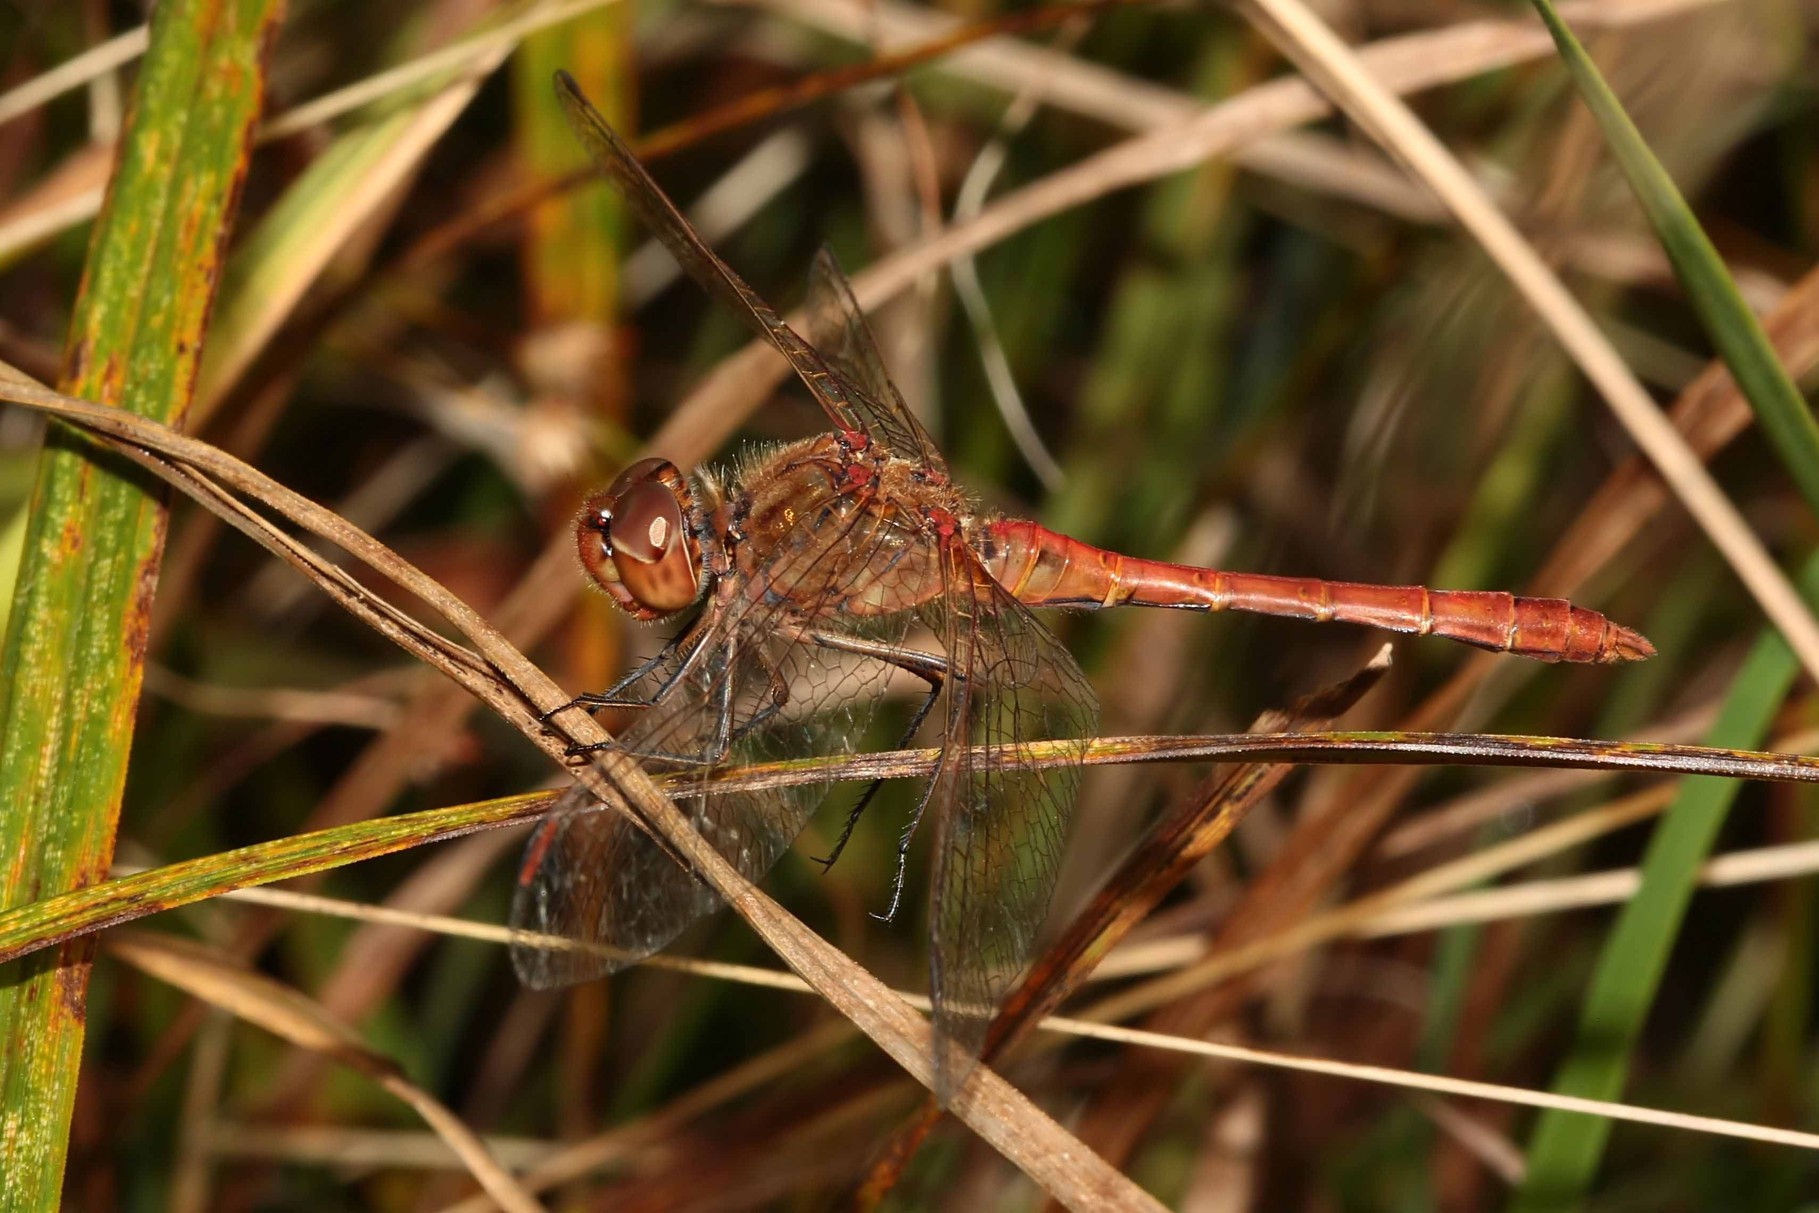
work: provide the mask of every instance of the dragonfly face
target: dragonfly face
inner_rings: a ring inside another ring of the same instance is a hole
[[[639,620],[658,621],[688,608],[701,599],[708,587],[702,544],[708,539],[705,512],[699,494],[680,470],[666,460],[651,458],[629,465],[608,488],[588,497],[576,522],[577,551],[586,572],[626,611]]]

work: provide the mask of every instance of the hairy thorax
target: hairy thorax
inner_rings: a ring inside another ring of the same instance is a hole
[[[733,591],[783,605],[801,620],[837,615],[876,616],[912,609],[940,596],[944,583],[943,541],[968,522],[971,506],[962,492],[917,464],[886,455],[875,446],[849,447],[840,435],[829,434],[775,448],[740,465],[717,519],[726,538]]]

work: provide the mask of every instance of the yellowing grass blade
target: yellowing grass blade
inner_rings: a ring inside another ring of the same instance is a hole
[[[13,906],[101,879],[109,867],[141,676],[150,607],[164,535],[166,494],[144,474],[58,423],[51,424],[40,463],[4,651],[0,756],[0,905]],[[204,327],[263,95],[264,54],[281,6],[279,0],[167,0],[158,7],[108,198],[94,234],[66,350],[65,390],[166,421],[180,421],[193,389]],[[80,942],[22,961],[0,977],[0,1209],[55,1209],[59,1204],[68,1124],[81,1052],[90,946]]]

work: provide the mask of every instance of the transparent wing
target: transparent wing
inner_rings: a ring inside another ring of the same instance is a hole
[[[772,344],[788,361],[837,429],[864,432],[884,444],[889,437],[869,429],[845,388],[814,348],[792,329],[744,280],[713,252],[636,159],[620,137],[586,99],[567,72],[557,72],[555,89],[572,129],[599,168],[609,176],[633,210],[695,281],[735,313],[752,331]]]
[[[903,552],[923,539],[877,516],[857,497],[832,501],[819,526],[798,528],[755,580],[772,592],[757,589],[723,607],[711,605],[661,664],[626,692],[650,703],[619,739],[623,748],[672,780],[669,791],[703,836],[748,879],[759,880],[795,839],[827,791],[827,784],[731,792],[714,791],[709,779],[714,770],[801,756],[855,752],[892,670],[886,662],[817,644],[814,634],[854,637],[886,649],[900,646],[912,612],[859,621],[841,612],[842,602],[905,565]],[[578,941],[582,949],[552,948],[528,941],[513,946],[513,963],[525,984],[542,989],[600,976],[664,948],[691,923],[721,905],[718,895],[635,823],[576,789],[537,829],[528,845],[513,906],[514,928]]]
[[[849,400],[871,433],[896,454],[945,475],[948,467],[933,440],[905,403],[888,374],[870,327],[832,250],[823,245],[811,264],[806,306],[809,339],[832,369],[846,382]]]
[[[1035,938],[1048,912],[1080,779],[1081,761],[1098,725],[1097,697],[1071,656],[1054,635],[996,582],[966,547],[956,539],[944,549],[945,595],[927,612],[943,637],[950,663],[941,765],[934,776],[925,815],[933,814],[931,993],[938,1047],[943,1038],[958,1044],[967,1059],[977,1059],[995,1009],[1029,965]],[[1024,770],[1002,764],[1019,746],[1038,741],[1065,741],[1056,766]],[[944,1101],[969,1074],[972,1060],[950,1065],[946,1049],[937,1047],[936,1093]]]

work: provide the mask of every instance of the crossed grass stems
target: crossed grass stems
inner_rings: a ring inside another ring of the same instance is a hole
[[[1643,771],[1819,783],[1819,760],[1705,747],[1465,734],[1320,733],[1370,689],[1387,666],[1387,645],[1374,661],[1346,682],[1259,721],[1259,732],[1238,736],[1109,738],[1096,740],[1086,760],[1092,764],[1219,759],[1240,761],[1154,829],[1001,1008],[987,1037],[986,1058],[999,1056],[1075,991],[1109,950],[1299,762],[1460,763]],[[114,451],[171,483],[298,570],[357,618],[468,689],[557,759],[578,743],[593,746],[606,739],[584,724],[572,735],[554,735],[541,719],[564,700],[553,684],[451,593],[346,520],[282,486],[214,446],[133,415],[50,392],[5,367],[0,396],[72,423]],[[791,760],[717,773],[712,778],[729,786],[881,779],[926,774],[937,758],[932,750],[906,750],[828,759]],[[342,548],[434,609],[475,645],[459,645],[376,596],[249,503]],[[680,858],[700,863],[705,843],[673,834],[678,817],[654,820],[633,776],[607,751],[576,774],[617,808],[626,809]],[[1022,747],[999,761],[1034,766],[1068,760],[1041,744]],[[902,1133],[911,1142],[926,1134],[940,1115],[931,1103]],[[734,891],[727,901],[751,919],[754,908]],[[250,884],[283,877],[269,872]],[[140,914],[164,907],[147,903]]]
[[[1517,756],[1508,752],[1500,756],[1486,752],[1470,752],[1470,742],[1455,738],[1445,743],[1430,741],[1418,743],[1432,747],[1423,755],[1415,750],[1416,739],[1405,733],[1372,738],[1331,736],[1303,738],[1290,743],[1265,737],[1250,739],[1259,761],[1272,757],[1280,761],[1360,761],[1369,746],[1383,747],[1377,752],[1391,756],[1380,760],[1401,762],[1488,761],[1512,760]],[[879,765],[897,764],[897,775],[915,775],[917,756],[913,754],[867,755],[853,764],[854,772],[863,763],[873,764],[868,769],[877,769]],[[1541,765],[1567,765],[1572,752],[1569,746],[1546,743],[1530,750],[1527,757]],[[729,773],[729,777],[790,779],[812,777],[817,783],[830,778],[833,773],[826,771],[818,773],[799,768],[795,771],[747,772]],[[1723,773],[1770,778],[1804,778],[1800,774],[1786,773],[1777,776],[1767,767],[1757,765],[1747,770],[1735,769],[1727,772],[1709,768],[1705,773]],[[1670,757],[1665,750],[1651,757],[1625,750],[1628,757],[1637,759],[1638,767],[1667,770]],[[1597,543],[1575,545],[1569,541],[1561,549],[1569,557],[1576,553],[1583,562],[1597,563]],[[1699,764],[1714,759],[1714,754],[1702,755],[1690,749],[1680,759],[1693,765],[1671,769],[1703,770]],[[1749,756],[1731,755],[1732,760],[1741,760],[1744,767],[1750,767]],[[1108,761],[1135,760],[1132,754],[1127,756],[1107,756]],[[328,586],[305,568],[306,577]],[[1315,753],[1315,747],[1320,744],[1328,745],[1324,753]],[[1608,542],[1611,531],[1619,528],[1607,528],[1602,537]],[[1031,753],[1022,757],[1035,762],[1040,756]],[[1606,759],[1594,759],[1589,765],[1596,765]],[[854,773],[849,777],[864,778],[862,774]],[[1212,757],[1210,752],[1193,756]],[[1236,756],[1241,752],[1233,750],[1229,756]],[[438,664],[420,652],[433,664]]]

